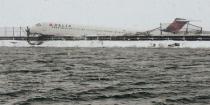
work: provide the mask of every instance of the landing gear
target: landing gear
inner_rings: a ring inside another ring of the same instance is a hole
[[[27,27],[26,31],[27,33],[27,42],[31,45],[39,45],[43,44],[42,35],[37,33],[30,33],[30,29]]]

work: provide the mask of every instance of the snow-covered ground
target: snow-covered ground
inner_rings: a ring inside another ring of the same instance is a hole
[[[90,41],[85,40],[83,41],[47,41],[45,42],[41,45],[29,45],[27,41],[9,40],[1,40],[0,42],[0,46],[3,47],[129,47],[146,48],[210,48],[210,41],[169,41],[171,40],[163,41],[100,41],[96,40]]]

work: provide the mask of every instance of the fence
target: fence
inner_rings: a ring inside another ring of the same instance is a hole
[[[27,28],[23,27],[0,27],[0,36],[3,37],[22,37],[27,36],[27,34],[25,30]]]

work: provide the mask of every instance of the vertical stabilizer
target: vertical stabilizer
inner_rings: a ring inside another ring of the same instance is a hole
[[[176,18],[167,28],[162,31],[169,32],[176,33],[180,31],[189,21],[185,19],[180,18]]]

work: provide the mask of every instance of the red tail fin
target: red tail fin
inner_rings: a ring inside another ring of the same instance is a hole
[[[176,18],[167,28],[162,31],[169,32],[176,33],[180,31],[184,26],[184,25],[188,23],[190,21],[185,20],[187,19]]]

